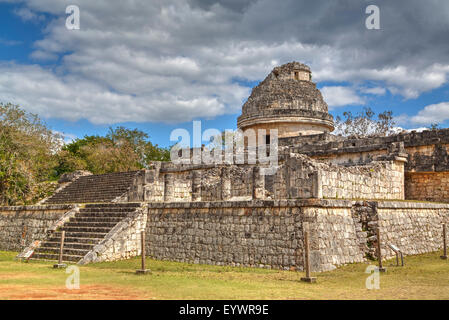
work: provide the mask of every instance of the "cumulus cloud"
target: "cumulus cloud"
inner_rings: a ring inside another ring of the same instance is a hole
[[[330,109],[337,107],[345,106],[350,105],[364,105],[364,99],[357,95],[357,94],[352,88],[341,86],[326,86],[321,89],[322,94]]]
[[[366,30],[364,9],[369,3],[365,1],[310,1],[234,0],[225,2],[210,0],[177,1],[173,0],[136,0],[131,2],[106,0],[24,0],[20,5],[23,18],[48,14],[43,38],[35,42],[31,58],[38,63],[42,61],[52,61],[52,66],[0,64],[0,98],[21,104],[32,111],[47,117],[57,117],[73,120],[85,118],[95,123],[109,123],[129,121],[162,121],[169,122],[188,121],[197,117],[210,118],[229,113],[237,113],[251,90],[243,83],[263,79],[274,66],[294,60],[310,64],[315,82],[349,82],[351,87],[329,85],[322,90],[330,107],[364,103],[353,87],[363,87],[364,81],[374,81],[382,87],[369,89],[364,93],[381,95],[387,91],[410,99],[446,84],[449,72],[449,46],[447,39],[449,28],[449,3],[444,0],[421,1],[411,0],[405,5],[391,1],[380,0],[382,31]],[[80,6],[81,30],[66,30],[65,25],[65,7],[74,4]]]
[[[42,15],[37,14],[28,8],[24,7],[13,10],[15,11],[13,12],[18,16],[24,21],[41,21],[45,20],[45,17]]]
[[[11,40],[0,38],[0,45],[9,46],[16,46],[22,44],[22,42],[20,41],[15,40]]]
[[[386,88],[380,87],[373,87],[371,88],[361,88],[359,91],[366,94],[374,95],[378,95],[382,96],[386,94],[387,91]]]
[[[442,102],[435,104],[427,105],[416,114],[411,116],[406,114],[402,114],[395,117],[395,122],[399,125],[411,127],[420,126],[429,126],[433,124],[440,124],[448,120],[449,120],[449,102]],[[411,130],[420,130],[426,127],[415,129]]]
[[[449,119],[449,102],[441,102],[441,103],[429,105],[425,107],[421,110],[416,115],[411,117],[410,120],[415,124],[423,125],[436,124],[441,123]]]

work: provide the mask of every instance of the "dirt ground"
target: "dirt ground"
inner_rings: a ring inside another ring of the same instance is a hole
[[[43,287],[24,285],[9,285],[0,287],[0,299],[19,300],[132,300],[151,299],[151,297],[142,294],[142,292],[118,287],[103,285],[81,285],[79,289],[70,290],[65,288],[57,287]]]

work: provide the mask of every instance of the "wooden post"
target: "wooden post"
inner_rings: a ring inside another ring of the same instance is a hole
[[[137,274],[146,274],[151,273],[151,271],[150,269],[146,269],[146,258],[145,235],[145,231],[142,231],[141,234],[141,269],[136,271]]]
[[[304,260],[305,265],[306,277],[301,278],[301,281],[310,283],[314,283],[316,282],[316,278],[310,276],[310,250],[309,237],[309,233],[308,231],[304,231],[304,242],[305,258],[305,262]]]
[[[443,252],[444,252],[442,257],[441,255],[441,259],[447,260],[448,259],[447,252],[447,236],[446,227],[446,223],[443,223]]]
[[[383,268],[382,262],[381,245],[380,233],[380,229],[378,226],[377,231],[377,252],[379,267],[379,272],[386,272],[386,268]]]
[[[62,231],[61,233],[60,246],[59,255],[58,264],[56,264],[52,267],[57,268],[66,268],[67,266],[67,265],[62,263],[63,257],[63,252],[65,236],[65,231]]]

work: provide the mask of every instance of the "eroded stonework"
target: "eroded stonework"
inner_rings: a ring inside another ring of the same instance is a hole
[[[254,129],[278,129],[279,133],[279,137],[297,136],[301,134],[314,134],[332,131],[334,129],[332,116],[328,113],[328,107],[316,85],[311,80],[311,72],[309,67],[297,62],[292,62],[273,69],[266,79],[253,89],[251,94],[247,101],[242,108],[242,114],[238,119],[238,127],[243,130]]]
[[[67,236],[78,248],[80,239],[84,250],[72,248],[71,258],[82,264],[86,263],[124,259],[140,254],[141,231],[146,231],[146,252],[156,259],[208,264],[300,270],[304,268],[304,231],[309,232],[312,272],[331,270],[341,265],[376,258],[377,230],[380,230],[382,253],[387,258],[394,255],[388,244],[398,246],[406,255],[437,251],[442,247],[441,224],[449,221],[449,129],[396,134],[391,136],[354,139],[332,135],[333,119],[321,94],[312,81],[310,68],[296,61],[276,68],[253,90],[238,119],[238,127],[245,131],[278,129],[279,147],[275,164],[265,164],[261,161],[249,162],[249,147],[243,153],[243,162],[205,164],[201,162],[184,164],[154,162],[148,168],[136,172],[89,176],[70,175],[61,181],[65,185],[46,203],[74,203],[103,202],[92,204],[82,204],[83,208],[53,206],[0,208],[0,249],[13,250],[28,248],[18,257],[26,257],[48,233],[67,226]],[[88,252],[77,260],[75,253]],[[186,150],[191,156],[200,150]],[[428,200],[441,203],[420,202],[415,200]],[[266,174],[269,165],[273,170]]]

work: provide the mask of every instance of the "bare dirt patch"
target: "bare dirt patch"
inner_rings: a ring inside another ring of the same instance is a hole
[[[9,273],[7,274],[0,274],[0,281],[5,280],[10,280],[31,279],[42,278],[42,276],[37,275],[20,273],[20,274]]]
[[[70,290],[65,288],[51,286],[47,287],[41,287],[25,285],[9,285],[5,286],[0,286],[0,299],[21,300],[102,300],[130,300],[151,299],[152,297],[140,291],[130,289],[122,287],[99,285],[81,285],[79,289]]]

